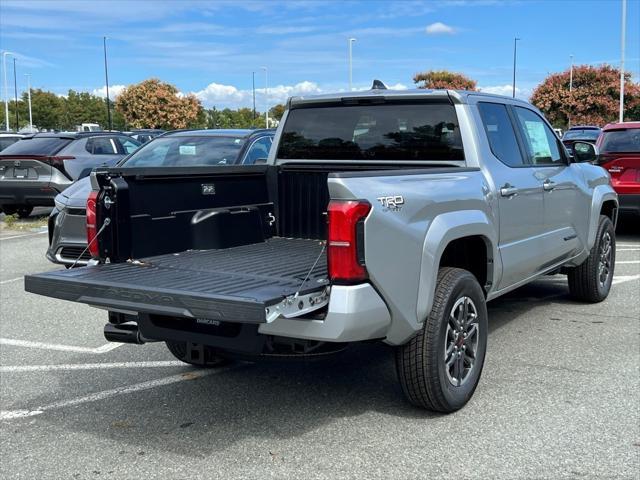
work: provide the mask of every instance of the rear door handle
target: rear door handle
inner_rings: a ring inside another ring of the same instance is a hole
[[[515,187],[507,183],[502,187],[500,189],[500,195],[504,197],[510,197],[517,196],[518,194],[518,189]]]
[[[543,182],[543,187],[544,191],[552,191],[556,187],[556,183],[548,179]]]

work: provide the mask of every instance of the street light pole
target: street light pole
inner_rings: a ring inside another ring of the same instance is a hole
[[[570,82],[569,87],[570,97],[572,97],[571,92],[572,94],[573,74],[573,54],[571,54],[570,57],[571,61],[570,72]],[[568,127],[571,128],[571,114],[569,114],[568,117]],[[571,104],[570,106],[572,109],[572,103],[570,99]]]
[[[349,91],[352,91],[352,49],[353,43],[357,40],[354,38],[350,38],[348,39],[349,63]]]
[[[252,116],[253,121],[255,121],[256,115],[256,104],[255,85],[255,72],[256,71],[252,72],[252,82],[253,102],[253,118]]]
[[[31,97],[30,74],[24,74],[27,78],[27,85],[28,99],[29,121],[29,133],[33,133],[32,111]]]
[[[620,89],[619,122],[622,123],[624,116],[624,71],[625,49],[626,21],[626,0],[622,0],[622,14],[621,37],[621,55],[620,78]]]
[[[515,98],[516,86],[516,71],[517,49],[517,41],[521,40],[519,38],[514,38],[514,46],[513,67],[513,76],[512,93],[512,97]]]
[[[108,73],[107,54],[106,41],[107,37],[103,35],[104,62],[105,70],[106,94],[106,98],[107,114],[108,124],[109,130],[112,130],[112,125],[110,108],[109,87]]]
[[[261,67],[261,69],[263,69],[265,73],[265,128],[269,128],[269,124],[268,111],[269,107],[268,96],[268,70],[266,66],[265,67]]]
[[[8,131],[10,130],[9,124],[8,97],[7,71],[6,62],[6,55],[14,55],[10,52],[4,50],[3,55],[3,60],[4,82],[4,91],[5,113],[5,130]]]
[[[573,74],[573,66],[574,68],[573,59],[574,55],[572,53],[570,56],[571,63],[570,70],[570,79],[569,90],[570,94],[572,92]]]
[[[16,131],[20,130],[19,129],[19,123],[18,104],[17,83],[16,64],[16,60],[15,55],[13,59],[14,73],[14,84],[15,106],[16,127]]]

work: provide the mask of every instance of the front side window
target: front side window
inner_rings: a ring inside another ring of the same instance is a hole
[[[520,129],[524,139],[525,146],[530,162],[534,165],[560,165],[566,163],[559,147],[557,137],[542,119],[542,118],[532,111],[521,107],[514,108]]]
[[[174,167],[227,165],[234,164],[246,139],[239,137],[203,136],[187,136],[177,135],[158,137],[143,145],[130,156],[123,166],[128,167]]]
[[[458,121],[453,105],[442,103],[396,103],[389,104],[294,108],[290,111],[283,129],[277,157],[281,159],[312,160],[416,161],[464,161],[464,153]]]
[[[247,164],[251,165],[255,164],[257,160],[262,159],[267,159],[272,142],[271,137],[264,137],[255,141],[251,146],[247,152],[242,162],[243,164]]]
[[[131,138],[122,136],[124,137],[118,137],[118,142],[119,142],[123,152],[127,154],[133,153],[141,144],[140,142]]]
[[[525,165],[519,148],[514,129],[505,105],[496,103],[480,102],[478,106],[487,137],[493,154],[503,163],[511,167],[516,167]]]
[[[612,130],[604,131],[600,151],[603,153],[636,153],[640,152],[640,131],[639,127],[634,129]]]

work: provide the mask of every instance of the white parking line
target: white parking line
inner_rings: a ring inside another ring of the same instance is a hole
[[[83,347],[37,342],[4,338],[0,338],[0,345],[5,345],[46,350],[62,351],[79,353],[100,354],[105,353],[115,349],[123,345],[122,343],[108,343],[97,348]]]
[[[616,252],[627,251],[640,251],[640,247],[636,248],[632,248],[629,247],[625,248],[616,248]]]
[[[163,378],[123,387],[98,392],[73,399],[65,400],[38,407],[28,410],[14,410],[0,411],[0,420],[8,420],[39,415],[47,411],[51,410],[80,405],[86,403],[98,401],[119,395],[137,392],[189,380],[193,380],[207,376],[221,373],[240,367],[238,365],[212,370],[193,372],[188,372]]]
[[[631,261],[616,261],[615,264],[640,264],[640,260],[633,260]]]
[[[6,366],[0,366],[0,373],[40,372],[57,371],[91,370],[98,369],[138,368],[155,368],[181,366],[185,366],[185,363],[180,361],[148,361],[146,362],[126,362],[104,363],[71,364],[45,365],[28,365]]]
[[[23,279],[23,277],[17,277],[12,279],[1,281],[0,280],[0,285],[2,285],[18,281]]]
[[[7,237],[0,237],[0,241],[5,240],[9,240],[13,239],[30,237],[40,235],[47,233],[46,229],[45,231],[30,234],[18,235],[11,236]]]
[[[625,275],[618,276],[614,276],[612,283],[614,285],[631,281],[640,279],[640,274],[638,275],[631,275],[623,276]]]

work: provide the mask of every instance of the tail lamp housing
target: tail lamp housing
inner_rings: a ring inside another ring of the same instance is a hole
[[[92,190],[89,195],[86,206],[86,220],[87,234],[88,250],[92,257],[95,258],[99,257],[99,249],[97,236],[98,232],[97,205],[99,192],[95,190]]]
[[[371,204],[365,200],[331,200],[328,206],[328,232],[327,243],[328,271],[330,279],[336,283],[357,283],[367,279],[368,275],[364,262],[364,222],[371,209]]]

